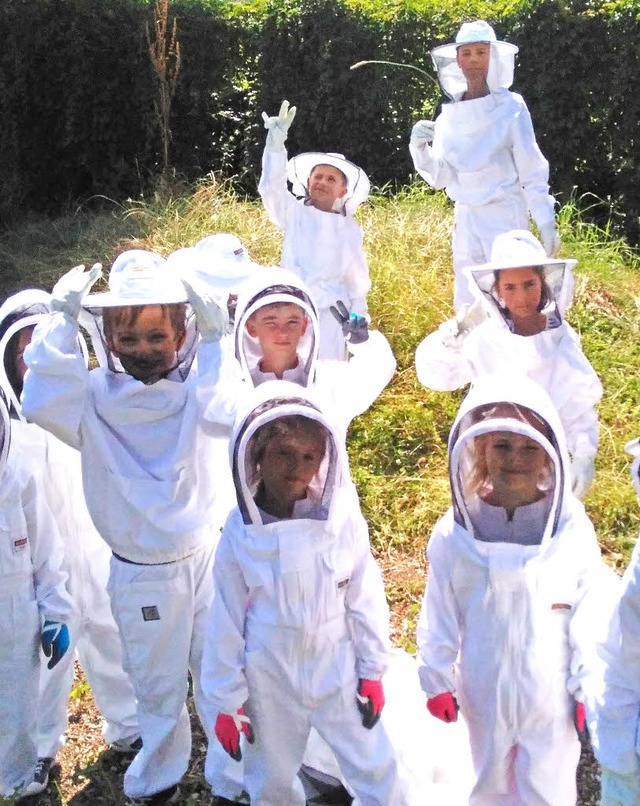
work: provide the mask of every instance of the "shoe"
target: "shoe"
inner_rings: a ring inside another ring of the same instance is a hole
[[[173,786],[151,795],[132,797],[130,796],[127,801],[127,806],[167,806],[170,804],[176,804],[179,802],[180,794],[177,784]]]
[[[121,739],[114,742],[109,745],[109,748],[118,753],[130,755],[128,754],[136,755],[143,746],[143,741],[140,735],[134,738],[128,739]]]
[[[51,769],[54,763],[54,758],[49,757],[37,758],[37,761],[33,781],[22,791],[22,796],[26,797],[42,793],[48,786]]]

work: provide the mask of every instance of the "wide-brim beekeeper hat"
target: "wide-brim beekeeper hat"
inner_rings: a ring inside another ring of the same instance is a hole
[[[343,209],[345,213],[353,214],[359,205],[367,199],[370,191],[370,182],[364,171],[359,167],[345,158],[342,154],[329,152],[305,152],[294,157],[287,162],[287,179],[291,183],[293,194],[302,198],[308,195],[307,187],[310,174],[317,165],[329,165],[339,170],[346,177],[347,185],[347,192],[341,200]]]
[[[543,246],[529,230],[511,230],[496,237],[493,243],[490,262],[468,267],[464,270],[469,277],[472,289],[476,288],[484,299],[489,301],[500,310],[500,304],[496,288],[497,274],[500,270],[513,269],[540,268],[550,296],[549,302],[557,306],[560,313],[564,314],[570,304],[573,290],[573,269],[577,261],[573,259],[551,258],[547,256]]]
[[[490,58],[487,82],[490,91],[494,92],[501,88],[509,89],[513,82],[515,63],[515,56],[518,52],[518,47],[510,43],[498,40],[492,26],[484,20],[478,20],[463,23],[456,36],[455,42],[438,46],[431,51],[431,57],[438,75],[438,79],[445,93],[454,100],[458,99],[467,88],[467,82],[457,62],[457,51],[462,45],[476,43],[486,43],[490,45]]]
[[[123,252],[113,263],[108,278],[109,291],[87,295],[83,304],[85,308],[119,307],[137,305],[187,303],[187,295],[179,273],[171,268],[162,256],[146,250],[137,249]]]

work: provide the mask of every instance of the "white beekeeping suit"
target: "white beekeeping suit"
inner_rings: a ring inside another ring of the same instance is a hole
[[[449,469],[453,505],[436,525],[428,545],[429,576],[418,627],[421,684],[429,699],[448,692],[456,698],[469,729],[476,781],[470,800],[472,806],[495,804],[567,806],[576,802],[575,772],[581,750],[573,720],[577,702],[593,701],[596,641],[606,628],[612,610],[610,572],[601,560],[595,533],[581,503],[571,493],[568,481],[569,466],[563,431],[556,412],[545,391],[526,378],[492,376],[472,389],[462,404],[449,438]],[[482,464],[482,436],[497,432],[522,436],[534,441],[550,457],[537,481],[542,497],[515,509],[509,518],[506,508],[484,502],[472,482]]]
[[[234,421],[238,409],[251,394],[252,388],[275,378],[275,374],[262,372],[259,365],[262,355],[259,341],[249,334],[246,325],[250,316],[265,306],[277,303],[295,304],[304,311],[307,321],[306,329],[298,345],[298,366],[285,372],[283,379],[313,390],[338,427],[344,439],[350,422],[370,407],[390,381],[395,370],[396,362],[387,339],[380,331],[370,330],[368,338],[360,344],[346,343],[351,356],[348,362],[333,360],[318,361],[318,345],[322,338],[316,306],[307,285],[294,274],[284,269],[265,267],[261,274],[257,274],[244,284],[238,297],[233,338],[235,359],[226,354],[221,362],[220,374],[221,380],[209,398],[203,401],[207,408],[207,417],[230,424]]]
[[[56,521],[64,547],[63,567],[68,575],[68,587],[78,611],[78,619],[69,627],[72,641],[68,652],[52,670],[42,668],[41,691],[38,709],[38,759],[54,759],[63,744],[67,721],[67,703],[73,682],[74,647],[90,686],[96,703],[104,718],[103,737],[108,744],[115,743],[116,749],[127,750],[138,737],[134,691],[122,666],[122,654],[119,634],[111,612],[106,589],[111,552],[94,527],[84,501],[79,454],[36,425],[24,422],[20,400],[22,377],[15,372],[21,335],[27,343],[35,326],[50,315],[49,294],[43,290],[28,289],[9,297],[0,308],[0,385],[8,399],[12,416],[16,419],[14,437],[23,447],[33,466],[39,468],[44,483],[43,492]],[[47,786],[44,780],[34,783],[34,790]]]
[[[547,258],[541,246],[531,234],[525,231],[515,231],[499,236],[495,241],[490,262],[467,269],[477,301],[472,308],[465,308],[456,318],[445,323],[421,342],[416,351],[416,374],[423,385],[437,391],[449,391],[477,381],[487,374],[498,372],[526,375],[544,388],[558,410],[573,461],[572,484],[578,496],[584,495],[593,478],[593,466],[598,446],[598,416],[595,408],[602,395],[602,385],[582,350],[579,336],[564,318],[564,313],[570,302],[573,285],[572,270],[575,261]],[[496,280],[499,272],[506,269],[530,269],[539,267],[544,278],[541,313],[546,317],[546,327],[534,335],[518,335],[512,331],[513,324],[497,293]],[[480,306],[488,316],[478,315]]]
[[[355,701],[359,678],[379,680],[389,664],[388,613],[381,576],[370,551],[366,524],[352,496],[342,441],[307,392],[297,385],[282,381],[266,383],[255,391],[249,413],[240,417],[231,439],[232,464],[239,506],[229,516],[214,560],[215,597],[211,607],[203,663],[203,684],[213,713],[233,714],[244,705],[257,737],[253,746],[244,745],[245,780],[252,802],[271,806],[305,803],[293,784],[312,727],[316,729],[333,750],[346,778],[363,804],[409,804],[408,783],[399,775],[395,753],[381,722],[366,730]],[[279,520],[260,509],[254,499],[255,488],[247,445],[260,427],[290,415],[301,415],[321,424],[327,437],[324,459],[303,500],[296,502],[291,519]]]
[[[40,644],[43,622],[71,623],[75,617],[73,604],[65,587],[67,577],[62,568],[63,550],[56,524],[42,494],[42,483],[26,452],[10,443],[10,422],[4,400],[0,397],[0,626],[2,637],[0,644],[0,798],[23,793],[24,789],[33,779],[37,763],[38,737],[37,722],[39,677],[41,661]]]
[[[484,20],[463,24],[454,43],[439,46],[431,52],[442,88],[452,101],[443,105],[432,132],[420,131],[420,122],[414,128],[409,149],[417,171],[434,188],[443,189],[455,203],[455,220],[452,247],[455,278],[454,309],[474,300],[462,268],[488,261],[494,237],[507,230],[528,228],[530,214],[541,231],[548,254],[554,257],[558,247],[554,221],[554,199],[549,194],[549,166],[537,144],[529,112],[523,98],[509,89],[513,80],[516,46],[497,40],[493,29]],[[489,71],[487,78],[488,93],[484,97],[461,100],[468,83],[456,61],[457,48],[475,42],[489,43],[490,49]]]
[[[84,298],[86,324],[101,365],[89,372],[78,345],[78,320],[70,305],[78,304],[96,274],[65,275],[51,294],[61,308],[37,326],[24,358],[30,369],[24,380],[23,414],[80,451],[86,503],[95,525],[112,552],[108,591],[123,645],[124,665],[135,690],[142,747],[125,774],[124,787],[130,801],[160,793],[172,796],[188,765],[191,748],[190,724],[186,704],[189,670],[193,678],[195,702],[208,737],[213,737],[213,726],[204,718],[199,674],[205,615],[212,596],[211,564],[220,529],[232,502],[220,499],[208,427],[202,418],[195,390],[210,383],[206,361],[213,344],[197,341],[197,330],[188,325],[191,315],[180,276],[167,270],[165,259],[152,253],[136,250],[121,254],[110,270],[109,291]],[[113,352],[104,329],[106,309],[184,304],[182,331],[186,336],[174,353],[171,369],[146,383],[125,371],[121,354]],[[230,777],[224,773],[225,761],[223,752],[216,793],[231,798],[241,795],[242,786],[230,764]],[[198,372],[189,371],[198,348]],[[86,285],[76,289],[78,279]]]
[[[636,543],[628,566],[623,576],[619,599],[606,641],[602,644],[603,668],[603,686],[597,701],[595,718],[590,727],[594,752],[601,766],[602,806],[635,806],[640,800],[640,543]],[[631,473],[635,490],[640,498],[640,440],[636,439],[627,444],[626,449],[634,457]]]
[[[362,315],[367,313],[366,297],[371,285],[363,243],[362,229],[353,216],[359,204],[366,200],[369,193],[369,181],[364,171],[339,154],[316,152],[300,154],[288,161],[283,138],[274,138],[270,129],[262,160],[262,172],[258,190],[270,220],[283,231],[284,235],[280,265],[298,274],[307,285],[317,306],[321,334],[320,358],[345,359],[345,350],[341,332],[330,312],[330,307],[340,298],[350,310]],[[312,170],[319,165],[328,165],[336,168],[347,178],[347,193],[333,212],[324,212],[309,203],[307,184]],[[287,180],[292,184],[292,193],[287,188]]]

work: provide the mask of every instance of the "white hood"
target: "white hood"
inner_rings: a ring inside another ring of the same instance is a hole
[[[240,510],[245,524],[262,525],[262,516],[254,500],[255,486],[251,484],[249,477],[249,464],[246,454],[249,442],[258,428],[281,417],[293,415],[302,415],[323,425],[328,435],[325,455],[319,471],[310,487],[322,513],[322,520],[329,520],[334,500],[334,492],[341,487],[343,479],[348,479],[348,468],[346,454],[337,434],[322,412],[314,394],[309,390],[287,381],[269,381],[254,389],[244,411],[239,413],[229,444],[231,465]]]
[[[246,328],[247,321],[254,312],[267,305],[280,302],[295,304],[304,310],[309,322],[305,333],[298,346],[298,354],[303,365],[307,387],[314,382],[319,342],[318,314],[310,292],[305,283],[293,273],[285,269],[277,267],[267,267],[247,281],[243,286],[237,302],[234,335],[235,355],[241,366],[245,380],[253,384],[251,373],[256,368],[261,356],[261,350],[257,340],[249,335]]]
[[[544,547],[554,536],[563,511],[571,494],[569,467],[569,460],[564,433],[557,413],[546,392],[534,382],[525,377],[515,378],[501,375],[488,375],[473,387],[462,403],[449,437],[449,471],[455,521],[473,535],[474,529],[462,479],[467,478],[473,457],[473,438],[494,431],[507,431],[528,437],[540,444],[550,457],[553,469],[550,480],[546,523],[540,536],[540,544]],[[500,404],[512,404],[522,411],[510,417]],[[531,419],[542,422],[541,427],[550,434],[548,438],[530,423]]]

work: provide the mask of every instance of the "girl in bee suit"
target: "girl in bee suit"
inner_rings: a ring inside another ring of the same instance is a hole
[[[543,386],[558,410],[572,459],[570,483],[578,498],[584,496],[594,478],[594,465],[598,444],[598,416],[595,408],[602,395],[602,385],[582,350],[579,337],[563,316],[571,301],[573,260],[547,258],[542,246],[529,231],[514,230],[497,237],[492,249],[490,262],[468,268],[468,272],[477,300],[472,306],[464,306],[457,315],[423,340],[416,350],[416,371],[421,384],[438,391],[454,390],[491,372],[509,372],[517,376],[524,374]]]
[[[385,701],[381,679],[389,663],[388,612],[381,575],[370,551],[367,527],[345,480],[347,472],[343,443],[308,392],[293,384],[281,381],[262,384],[255,392],[247,414],[239,416],[230,447],[238,504],[225,525],[214,563],[214,594],[203,658],[203,684],[216,720],[216,735],[231,755],[244,754],[246,783],[252,803],[277,806],[305,803],[294,783],[311,728],[315,728],[334,751],[345,777],[363,804],[411,804],[408,782],[399,773],[395,750],[379,717]],[[240,733],[249,739],[240,751]]]
[[[420,676],[429,711],[445,722],[456,721],[459,708],[468,725],[476,779],[469,802],[474,806],[573,806],[576,802],[576,769],[581,749],[577,733],[585,728],[585,702],[592,702],[597,679],[594,672],[596,636],[603,634],[612,611],[611,571],[603,564],[592,524],[567,483],[569,467],[563,431],[556,412],[545,391],[526,378],[490,376],[471,389],[458,414],[449,438],[449,469],[453,505],[435,527],[426,551],[430,570],[418,626]]]

